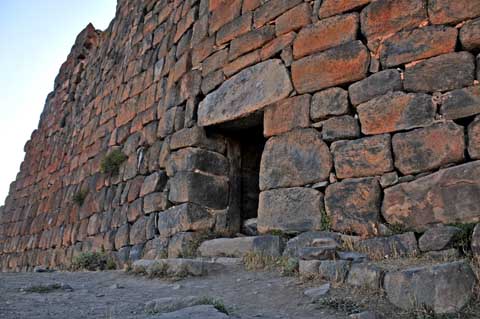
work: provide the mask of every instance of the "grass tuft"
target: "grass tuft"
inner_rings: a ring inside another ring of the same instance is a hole
[[[122,152],[119,150],[113,150],[102,159],[101,164],[101,169],[102,173],[116,175],[118,175],[121,164],[126,161],[128,157]]]
[[[111,270],[116,269],[116,265],[114,261],[103,252],[85,252],[74,257],[72,264],[72,270],[76,271],[83,270],[93,271],[100,270]]]

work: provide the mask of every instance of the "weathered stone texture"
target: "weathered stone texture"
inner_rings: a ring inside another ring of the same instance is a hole
[[[351,103],[355,106],[368,101],[378,96],[380,96],[390,92],[402,90],[403,86],[400,73],[398,70],[386,70],[374,74],[365,79],[355,83],[349,86],[348,91]]]
[[[466,117],[478,114],[480,114],[480,86],[473,86],[467,88],[456,90],[446,93],[442,96],[442,104],[440,109],[440,113],[447,119],[452,119],[452,120]]]
[[[348,139],[352,139],[360,137],[360,127],[357,119],[351,116],[346,115],[344,116],[334,117],[327,120],[322,123],[322,139],[328,142],[332,142],[337,140]]]
[[[338,115],[342,115],[347,113],[349,108],[348,97],[348,92],[343,89],[339,88],[331,88],[326,90],[318,92],[313,96],[311,104],[310,115],[311,119],[315,121],[324,119],[330,116]]]
[[[233,120],[245,116],[258,110],[267,105],[287,97],[292,89],[291,83],[285,67],[279,60],[269,60],[244,70],[225,82],[215,91],[211,93],[200,103],[198,113],[198,123],[203,126],[221,123],[226,121]]]
[[[264,112],[264,136],[267,137],[284,133],[296,128],[304,128],[309,127],[310,123],[309,113],[310,109],[310,102],[311,98],[310,95],[302,95],[289,98],[275,103],[266,108]]]
[[[441,170],[438,172],[411,182],[399,184],[385,190],[385,195],[382,207],[382,214],[390,224],[400,224],[410,229],[421,231],[427,229],[430,225],[438,223],[449,224],[461,222],[461,223],[480,222],[480,203],[478,199],[480,195],[480,162],[476,161],[454,167]]]
[[[480,49],[480,18],[469,21],[460,29],[459,39],[464,49],[469,51],[476,50]]]
[[[260,171],[260,190],[284,187],[300,186],[321,181],[327,180],[332,166],[332,159],[327,145],[322,140],[320,134],[313,129],[299,129],[274,137],[268,140],[266,144],[262,155]]]
[[[460,0],[452,2],[448,0],[435,0],[431,1],[428,1],[428,10],[429,20],[434,24],[447,24],[454,23],[476,17],[480,15],[480,6],[478,6],[478,2],[475,0]]]
[[[471,158],[476,159],[480,159],[480,118],[478,117],[477,116],[476,120],[471,123],[468,127],[468,153]]]
[[[324,18],[355,9],[363,6],[369,3],[372,0],[345,0],[341,1],[333,0],[324,0],[321,4],[318,14],[320,18]]]

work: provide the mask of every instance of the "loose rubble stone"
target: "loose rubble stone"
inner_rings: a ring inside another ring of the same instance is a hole
[[[294,58],[296,59],[332,48],[348,42],[356,40],[356,36],[358,32],[359,17],[357,13],[351,13],[353,14],[340,15],[318,21],[303,28],[298,34],[293,44],[293,50]]]
[[[299,258],[303,260],[324,260],[335,259],[336,257],[336,253],[337,245],[335,244],[333,245],[325,245],[322,247],[306,247],[301,249]]]
[[[433,124],[436,111],[435,107],[430,96],[425,94],[408,94],[401,92],[391,92],[373,99],[356,107],[360,120],[362,132],[367,135],[374,134],[378,134],[410,129],[418,127],[424,127]]]
[[[465,0],[460,0],[453,2],[446,0],[435,0],[428,2],[428,13],[430,21],[434,24],[447,24],[459,22],[459,21],[480,16],[480,9],[478,5],[475,1]]]
[[[243,257],[248,253],[257,253],[266,256],[279,256],[282,254],[283,244],[281,238],[277,236],[258,236],[254,237],[223,238],[221,238],[205,241],[200,245],[198,250],[201,256],[206,257]]]
[[[351,286],[357,287],[365,289],[378,290],[381,286],[381,280],[383,275],[383,271],[375,265],[371,264],[363,263],[358,264],[354,264],[352,265],[348,274],[346,283]]]
[[[292,130],[296,128],[304,128],[309,127],[310,123],[309,113],[310,109],[310,102],[311,98],[310,95],[301,95],[285,99],[275,103],[267,107],[264,112],[264,136],[268,137],[284,133]]]
[[[446,93],[442,97],[442,104],[440,109],[440,113],[444,116],[445,119],[452,119],[452,120],[466,117],[480,113],[480,86],[473,86],[467,88],[456,90]]]
[[[158,229],[161,237],[169,237],[179,232],[194,231],[208,231],[213,225],[214,220],[210,216],[208,212],[203,208],[197,205],[189,203],[175,206],[159,214],[158,221]]]
[[[315,300],[320,298],[326,295],[330,290],[330,284],[328,283],[315,288],[311,288],[304,291],[304,295],[311,298]]]
[[[332,142],[337,140],[348,139],[354,139],[360,136],[360,127],[357,119],[351,116],[346,115],[338,117],[330,118],[322,123],[322,139],[328,142]]]
[[[190,296],[185,297],[166,297],[152,300],[146,303],[144,310],[147,313],[153,314],[154,313],[164,313],[173,312],[185,308],[193,307],[194,306],[201,305],[204,298],[202,297]]]
[[[307,231],[309,232],[304,232],[297,236],[289,240],[287,243],[283,254],[284,256],[296,258],[300,256],[301,250],[306,247],[314,247],[314,242],[323,241],[328,241],[332,240],[338,243],[340,238],[338,234],[332,232],[316,231]]]
[[[260,170],[260,190],[265,190],[274,188],[285,187],[300,186],[325,180],[327,180],[332,166],[332,160],[328,147],[321,138],[320,133],[313,129],[298,129],[279,136],[274,137],[268,140],[265,146],[262,156]]]
[[[324,260],[320,262],[317,272],[318,276],[327,281],[334,283],[344,283],[347,277],[350,267],[350,262],[345,260]]]
[[[372,0],[346,0],[342,1],[332,0],[325,0],[321,2],[318,14],[320,18],[324,18],[355,9],[359,8],[369,3]]]
[[[311,105],[310,114],[311,119],[315,121],[325,119],[330,116],[337,115],[342,115],[348,113],[349,106],[348,99],[348,92],[341,88],[332,88],[322,91],[318,92],[313,96]]]
[[[385,40],[380,47],[380,58],[382,65],[386,68],[395,66],[418,60],[424,59],[447,53],[454,52],[457,39],[457,29],[443,26],[430,26],[409,31],[400,32]]]
[[[406,65],[405,74],[404,86],[407,91],[420,92],[432,92],[453,90],[472,85],[475,78],[475,58],[470,52],[456,52],[442,55],[425,60],[411,66]]]
[[[365,177],[365,176],[380,175],[386,172],[393,170],[393,163],[391,151],[390,135],[382,135],[380,136],[368,137],[351,141],[342,141],[334,142],[331,146],[336,174],[340,178]]]
[[[354,247],[360,251],[366,253],[370,258],[375,259],[392,258],[410,256],[414,256],[418,250],[417,241],[414,232],[403,233],[403,234],[386,237],[379,237],[361,240],[354,244]]]
[[[299,260],[299,274],[301,275],[310,276],[314,276],[318,274],[319,264],[320,266],[321,261],[317,260]]]
[[[257,236],[258,234],[257,223],[258,225],[258,219],[256,218],[253,218],[245,220],[242,226],[242,233],[248,236]]]
[[[297,187],[295,188],[285,188],[260,192],[258,215],[258,229],[260,233],[266,233],[273,230],[279,230],[289,232],[300,232],[321,229],[321,224],[323,209],[323,194],[315,190],[311,189]]]
[[[407,183],[401,183],[385,190],[382,208],[382,214],[389,224],[399,224],[416,231],[425,231],[429,225],[440,223],[446,224],[480,222],[480,204],[477,199],[480,191],[480,161],[473,162],[441,170],[438,172]]]
[[[461,258],[461,256],[459,250],[455,248],[451,248],[449,249],[437,251],[429,251],[424,253],[423,255],[428,258],[435,261],[443,262],[457,260]]]
[[[395,159],[395,166],[402,174],[407,175],[432,170],[450,163],[462,162],[464,159],[465,141],[464,134],[464,128],[452,122],[438,123],[429,127],[417,129],[409,132],[395,134],[392,140],[393,151]]]
[[[353,233],[361,235],[374,235],[380,218],[381,192],[380,186],[376,178],[363,178],[361,179],[350,179],[330,185],[325,192],[325,206],[327,215],[331,222],[331,226],[333,230],[347,233]]]
[[[468,127],[468,152],[469,156],[473,159],[480,159],[480,117],[477,117]]]
[[[480,18],[466,22],[464,26],[460,30],[459,38],[462,45],[465,50],[471,51],[480,49]]]
[[[374,74],[365,79],[355,83],[349,86],[348,91],[351,103],[355,106],[368,101],[378,96],[380,96],[390,92],[402,90],[403,86],[400,73],[398,70],[386,70]]]
[[[380,185],[384,188],[395,185],[396,184],[399,182],[399,177],[397,172],[390,172],[392,173],[387,173],[381,176],[380,181]]]
[[[363,312],[349,315],[349,318],[352,319],[377,319],[381,318],[375,313],[370,311],[365,311]]]
[[[292,63],[291,70],[293,83],[296,90],[300,93],[312,92],[342,84],[349,83],[365,78],[368,70],[370,58],[367,48],[359,41],[354,41],[330,49],[320,53],[303,58]]]
[[[226,319],[231,318],[223,313],[219,311],[212,305],[199,305],[195,306],[160,315],[155,318],[162,319],[182,319],[186,318],[193,319],[206,319],[204,318],[213,319]]]
[[[463,261],[455,262],[437,265],[413,268],[400,271],[387,273],[384,280],[384,288],[387,294],[388,299],[395,305],[405,310],[410,310],[422,307],[427,307],[438,314],[458,312],[471,299],[475,282],[475,276],[468,264]]]
[[[340,251],[338,252],[337,253],[338,257],[343,260],[352,262],[353,263],[359,263],[367,261],[368,259],[367,255],[362,253],[354,252],[344,252]]]
[[[461,232],[459,228],[451,226],[447,226],[439,225],[441,226],[431,228],[426,231],[419,239],[419,247],[421,251],[437,251],[445,249],[451,243],[457,233]]]
[[[198,111],[198,121],[199,125],[204,126],[221,123],[239,118],[245,116],[258,110],[269,104],[276,102],[288,96],[292,89],[292,86],[287,72],[280,60],[268,60],[246,69],[242,71],[223,83],[219,88],[211,93],[200,103]]]
[[[372,1],[361,13],[361,29],[363,34],[367,39],[369,43],[369,47],[376,48],[379,40],[388,35],[393,34],[403,29],[411,29],[416,27],[428,19],[423,2],[414,0],[400,0],[398,1]]]

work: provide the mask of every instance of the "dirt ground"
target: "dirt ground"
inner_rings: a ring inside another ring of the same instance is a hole
[[[221,299],[233,318],[285,318],[306,319],[315,318],[330,319],[345,318],[345,314],[335,312],[327,307],[323,308],[315,304],[307,297],[303,295],[304,290],[312,286],[312,283],[302,283],[297,277],[285,277],[273,272],[247,272],[240,266],[234,266],[220,273],[198,278],[189,278],[173,282],[136,276],[120,271],[92,272],[14,273],[0,273],[0,318],[16,319],[21,318],[66,318],[70,319],[91,318],[156,318],[144,312],[145,302],[161,297],[206,296]],[[19,291],[22,287],[41,284],[58,283],[70,284],[74,291],[56,291],[48,293],[30,293]]]

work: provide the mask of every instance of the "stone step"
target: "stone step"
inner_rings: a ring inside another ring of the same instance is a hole
[[[205,241],[201,244],[198,251],[202,257],[242,257],[249,253],[253,252],[270,256],[281,256],[283,249],[283,240],[278,236],[273,236],[268,235],[264,236],[241,237],[233,238],[221,238]]]
[[[224,267],[224,264],[219,263],[212,261],[200,259],[193,259],[173,258],[171,259],[165,259],[151,260],[143,259],[135,261],[132,266],[133,273],[144,274],[154,277],[175,277],[198,276],[202,276],[207,275],[213,272],[221,271]]]

